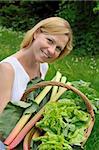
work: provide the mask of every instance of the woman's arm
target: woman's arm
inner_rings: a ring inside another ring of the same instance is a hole
[[[3,111],[7,104],[11,99],[11,93],[13,84],[14,76],[14,71],[10,64],[6,63],[1,63],[0,66],[0,113]]]

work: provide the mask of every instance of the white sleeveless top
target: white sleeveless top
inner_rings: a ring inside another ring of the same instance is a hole
[[[12,90],[11,101],[16,102],[14,101],[19,101],[21,98],[26,89],[27,85],[30,80],[29,76],[25,70],[24,69],[20,62],[18,61],[16,57],[11,56],[9,57],[8,57],[0,62],[0,63],[4,63],[3,62],[11,64],[12,68],[13,66],[14,72],[14,81]],[[47,63],[44,63],[40,64],[40,66],[41,78],[44,79],[48,69],[48,65]]]

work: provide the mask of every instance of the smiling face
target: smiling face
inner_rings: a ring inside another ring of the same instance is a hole
[[[41,63],[42,62],[50,62],[56,59],[60,54],[62,50],[64,50],[65,47],[68,41],[68,36],[64,35],[51,35],[47,33],[44,33],[40,31],[37,31],[34,35],[34,40],[31,46],[32,50],[33,50],[33,54],[36,61]]]

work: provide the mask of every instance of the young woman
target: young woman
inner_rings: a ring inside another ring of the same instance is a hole
[[[14,54],[0,62],[0,113],[3,111],[9,101],[19,101],[21,98],[26,89],[28,82],[32,79],[36,77],[40,77],[44,79],[45,75],[47,71],[48,67],[47,63],[50,63],[63,56],[69,54],[72,49],[72,31],[70,26],[68,22],[65,20],[59,17],[51,17],[41,21],[32,28],[32,29],[27,32],[21,44],[20,49],[17,53]]]

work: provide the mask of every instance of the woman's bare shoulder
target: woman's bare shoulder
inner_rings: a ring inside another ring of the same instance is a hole
[[[9,63],[7,63],[3,62],[5,63],[0,63],[0,74],[7,76],[6,75],[8,74],[13,75],[14,73],[14,71],[12,67]]]
[[[11,96],[12,87],[13,85],[14,75],[14,71],[11,65],[7,63],[1,63],[0,66],[0,112],[2,112],[5,107],[10,100]]]
[[[1,88],[5,88],[6,89],[7,88],[11,88],[11,86],[13,82],[14,76],[14,71],[11,65],[7,63],[1,63],[0,66],[0,85],[1,83],[0,89],[1,91]],[[2,86],[3,87],[1,87],[1,86]]]

